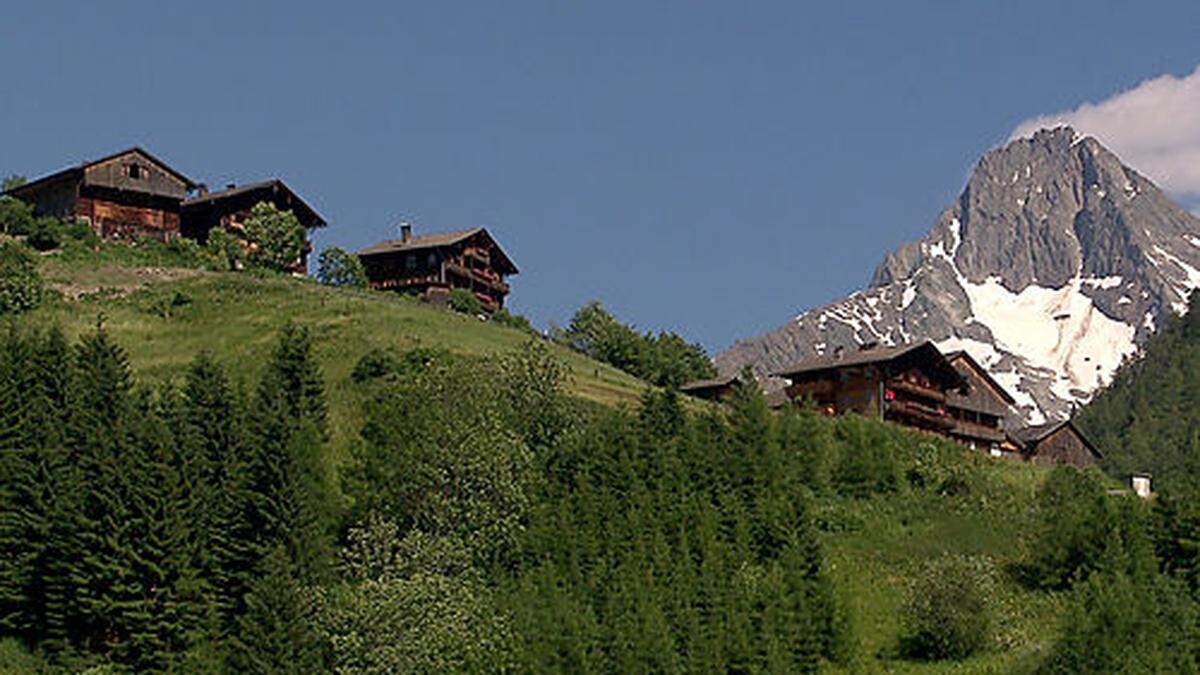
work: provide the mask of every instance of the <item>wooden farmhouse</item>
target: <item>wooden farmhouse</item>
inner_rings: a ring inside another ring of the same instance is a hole
[[[1102,455],[1070,421],[1009,431],[1004,422],[1012,417],[1014,398],[977,362],[962,350],[944,355],[929,341],[920,344],[880,348],[868,345],[855,352],[836,352],[830,355],[810,358],[774,374],[789,381],[785,391],[789,399],[808,398],[825,414],[838,415],[852,412],[950,437],[973,449],[987,450],[992,456],[1007,456],[1047,464],[1063,463],[1083,468],[1094,465]]]
[[[270,203],[280,210],[292,212],[308,232],[327,225],[325,220],[280,179],[271,180],[239,186],[227,185],[225,190],[211,193],[202,185],[195,196],[181,203],[182,235],[203,243],[207,241],[209,232],[219,227],[243,237],[245,233],[244,224],[254,206],[260,203]],[[307,258],[312,249],[311,242],[306,240],[304,250],[292,269],[295,274],[307,274]]]
[[[205,186],[198,184],[142,148],[134,147],[106,157],[74,166],[14,188],[6,194],[31,204],[36,215],[87,222],[99,236],[111,239],[161,238],[165,241],[181,235],[204,243],[213,227],[222,226],[237,234],[245,234],[242,224],[254,205],[260,202],[273,203],[278,209],[291,211],[308,230],[326,226],[326,221],[281,181],[277,179],[241,186],[229,185],[225,191],[209,194]],[[292,270],[304,274],[310,245],[306,244],[305,252]]]
[[[1094,466],[1102,459],[1102,455],[1083,434],[1071,420],[1028,427],[1018,430],[1012,434],[1015,441],[1019,443],[1023,456],[1028,460],[1043,465],[1066,464],[1082,468]]]
[[[791,382],[785,390],[790,398],[809,398],[823,413],[835,415],[852,412],[942,434],[948,434],[957,426],[948,409],[949,394],[965,386],[965,379],[930,341],[919,344],[894,347],[866,346],[857,351],[847,353],[836,351],[830,355],[807,359],[774,374]]]
[[[32,205],[36,215],[54,217],[65,220],[77,219],[88,223],[98,235],[108,238],[134,238],[150,236],[167,239],[180,235],[180,205],[196,185],[188,178],[141,148],[135,147],[100,159],[68,168],[17,187],[6,193]]]
[[[501,309],[510,289],[504,278],[519,273],[516,267],[485,228],[427,234],[414,236],[410,225],[401,225],[401,239],[383,241],[360,251],[358,255],[364,266],[371,288],[416,294],[432,302],[445,303],[452,289],[464,289],[473,293],[488,313]]]
[[[946,407],[955,424],[948,434],[973,449],[986,449],[994,456],[1016,453],[1017,447],[1010,442],[1004,428],[1004,420],[1011,415],[1015,400],[988,372],[965,351],[957,351],[946,354],[947,360],[955,367],[966,382],[965,386],[948,393]]]

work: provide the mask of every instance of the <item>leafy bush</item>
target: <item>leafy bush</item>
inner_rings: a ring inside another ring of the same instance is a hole
[[[375,348],[364,354],[356,363],[351,373],[352,380],[359,384],[373,380],[391,377],[412,377],[420,374],[435,364],[448,365],[454,360],[449,351],[441,348],[425,348],[419,347],[404,352],[398,356],[393,351]]]
[[[20,200],[9,197],[0,197],[0,232],[12,235],[28,235],[33,229],[35,221],[32,206]]]
[[[63,235],[60,223],[54,219],[40,218],[34,222],[33,228],[28,235],[27,242],[31,247],[39,251],[49,251],[59,248],[62,244]]]
[[[100,239],[92,227],[87,222],[80,220],[74,220],[63,224],[62,231],[65,236],[76,241],[82,242],[89,245],[95,245]]]
[[[478,316],[483,312],[483,308],[478,298],[471,292],[465,289],[454,289],[450,292],[448,303],[450,308],[456,312],[472,316]]]
[[[277,271],[289,271],[301,260],[306,242],[306,230],[291,211],[281,211],[272,204],[265,202],[260,202],[253,207],[245,225],[245,230],[250,252],[249,260],[256,266]]]
[[[354,288],[366,288],[369,283],[362,263],[358,256],[350,253],[339,247],[327,247],[320,253],[317,275],[318,282],[332,286]]]
[[[537,333],[529,320],[522,315],[510,313],[506,308],[501,308],[492,315],[491,320],[496,324],[531,333]]]
[[[0,314],[13,314],[33,309],[40,303],[44,290],[44,284],[39,272],[36,258],[20,245],[12,241],[0,245]]]
[[[702,346],[688,343],[678,335],[668,332],[642,334],[619,321],[598,302],[591,302],[580,308],[571,319],[570,326],[558,336],[559,340],[573,349],[659,386],[676,387],[688,381],[716,376],[716,371]]]
[[[906,656],[927,660],[962,659],[975,653],[987,644],[992,626],[992,602],[995,574],[990,561],[984,558],[955,555],[948,555],[927,563],[910,587],[902,612],[905,631],[901,647]]]
[[[214,228],[209,232],[205,247],[209,254],[215,258],[219,267],[225,270],[236,270],[242,267],[245,254],[245,247],[240,239],[223,228]]]

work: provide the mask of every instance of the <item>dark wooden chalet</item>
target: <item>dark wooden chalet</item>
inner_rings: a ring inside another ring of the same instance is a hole
[[[254,206],[260,203],[270,203],[280,210],[291,211],[308,231],[327,226],[326,221],[280,179],[271,179],[265,181],[238,186],[229,184],[224,191],[209,193],[203,187],[195,197],[182,201],[181,210],[183,235],[204,243],[213,229],[219,227],[243,237],[245,231],[244,224]],[[304,275],[307,270],[307,258],[311,250],[311,242],[307,241],[303,252],[291,271]]]
[[[895,347],[868,347],[852,352],[840,352],[808,359],[774,374],[791,382],[785,390],[790,398],[810,398],[825,414],[836,415],[853,412],[941,434],[949,434],[958,424],[948,411],[949,395],[965,385],[965,379],[930,341],[918,344]]]
[[[1023,455],[1030,461],[1044,465],[1064,464],[1084,468],[1095,466],[1102,456],[1098,449],[1088,440],[1073,422],[1069,420],[1024,428],[1013,433],[1012,437],[1020,444]]]
[[[692,381],[680,386],[680,391],[694,397],[712,401],[723,401],[732,396],[741,380],[741,375],[736,373],[728,376]]]
[[[1010,443],[1004,429],[1004,420],[1011,415],[1015,400],[987,371],[965,351],[957,351],[946,354],[947,359],[963,377],[966,386],[948,393],[945,407],[956,424],[949,431],[949,435],[972,448],[985,449],[996,456],[1014,452],[1017,448]]]
[[[195,185],[191,180],[143,149],[135,147],[103,158],[78,165],[38,179],[11,190],[7,194],[33,205],[36,215],[55,217],[66,220],[77,219],[89,223],[98,235],[108,238],[131,238],[152,236],[166,239],[180,235],[180,205]]]
[[[410,225],[401,226],[401,238],[381,242],[358,252],[372,288],[417,294],[430,301],[445,302],[451,289],[465,289],[474,293],[486,311],[493,312],[501,308],[510,289],[504,278],[519,273],[516,267],[485,228],[413,236]]]

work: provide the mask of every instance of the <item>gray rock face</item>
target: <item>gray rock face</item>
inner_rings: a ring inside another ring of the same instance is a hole
[[[1156,186],[1091,138],[1079,137],[1071,128],[1061,127],[1018,140],[983,156],[957,201],[942,212],[928,236],[888,254],[876,270],[869,287],[835,303],[805,312],[772,333],[740,341],[715,359],[723,375],[749,365],[762,376],[807,356],[871,341],[892,344],[929,339],[945,349],[967,348],[1018,400],[1024,418],[1031,422],[1064,417],[1110,379],[1113,371],[1160,324],[1165,312],[1185,310],[1188,296],[1200,283],[1200,220],[1166,198]]]

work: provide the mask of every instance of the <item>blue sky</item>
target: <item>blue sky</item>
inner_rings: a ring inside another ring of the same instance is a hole
[[[215,186],[279,175],[332,223],[317,244],[356,248],[394,235],[397,221],[411,220],[418,231],[487,225],[521,267],[510,304],[539,323],[565,322],[578,305],[595,298],[641,328],[675,330],[716,350],[864,285],[884,252],[924,234],[942,207],[955,197],[979,154],[1004,141],[1022,120],[1105,99],[1160,75],[1187,76],[1200,62],[1200,9],[1195,2],[907,2],[847,3],[607,2],[154,3],[13,3],[0,19],[0,62],[6,65],[0,102],[0,173],[40,174],[133,144],[142,144],[188,175]]]

